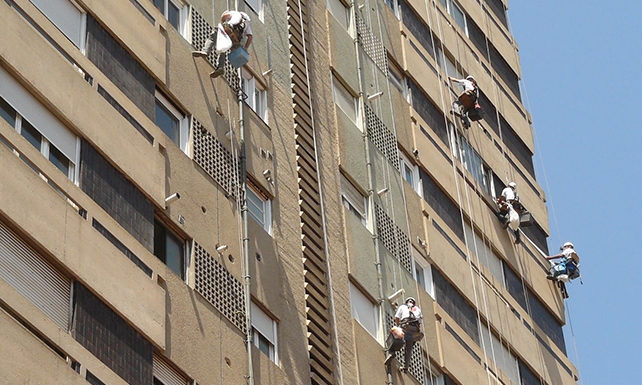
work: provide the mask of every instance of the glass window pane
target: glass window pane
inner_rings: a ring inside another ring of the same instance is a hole
[[[158,9],[164,14],[164,2],[167,0],[153,0],[154,6]]]
[[[247,200],[248,212],[254,220],[258,222],[263,228],[265,223],[264,212],[264,202],[249,188],[245,191],[247,191]]]
[[[458,25],[464,30],[466,30],[466,25],[465,16],[464,14],[458,6],[453,3],[452,5],[451,12],[453,17]]]
[[[0,98],[0,116],[6,121],[13,127],[15,127],[16,112],[4,99]]]
[[[179,276],[182,278],[184,277],[184,254],[183,243],[177,238],[168,232],[167,231],[166,244],[166,265]]]
[[[415,270],[416,278],[418,285],[425,289],[426,289],[425,277],[424,270],[420,265],[416,264],[415,265]]]
[[[341,25],[347,30],[349,30],[350,22],[349,12],[343,3],[339,0],[327,0],[327,7],[330,11],[330,12],[339,23]]]
[[[49,156],[49,160],[64,174],[69,176],[70,163],[71,163],[69,159],[64,156],[57,148],[50,144]]]
[[[271,344],[264,336],[259,333],[257,333],[258,337],[258,347],[260,351],[261,351],[269,357],[271,357],[270,352],[270,348]]]
[[[168,13],[167,18],[170,23],[171,24],[177,29],[179,29],[180,15],[180,10],[175,4],[168,0]]]
[[[22,123],[21,132],[22,136],[26,138],[38,151],[42,151],[41,150],[42,135],[29,123],[23,119]]]
[[[333,79],[334,90],[333,94],[335,102],[339,107],[353,122],[357,123],[357,117],[356,100],[342,84],[341,85],[337,79]]]
[[[179,137],[179,121],[161,102],[157,100],[156,102],[155,117],[155,122],[157,126],[161,128],[164,133],[175,143],[180,146]]]

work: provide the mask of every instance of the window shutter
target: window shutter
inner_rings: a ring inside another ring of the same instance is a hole
[[[344,196],[364,217],[366,213],[365,202],[365,198],[349,180],[341,173],[341,191]]]
[[[251,303],[251,314],[252,324],[254,328],[255,328],[274,345],[276,344],[276,336],[274,330],[273,324],[273,320],[258,307],[253,303]]]
[[[40,104],[40,102],[28,92],[8,73],[0,67],[0,95],[17,111],[39,131],[48,140],[76,165],[77,161],[77,137],[67,129],[64,125],[59,122],[55,116]]]
[[[82,36],[83,13],[68,0],[30,0],[65,36],[78,47],[81,48]]]
[[[69,314],[71,290],[71,281],[43,259],[11,230],[0,222],[0,277],[26,298],[50,318],[65,331],[69,330]]]
[[[153,360],[153,376],[159,380],[165,385],[187,385],[187,379],[177,371],[173,368],[164,360],[160,357],[154,353]]]

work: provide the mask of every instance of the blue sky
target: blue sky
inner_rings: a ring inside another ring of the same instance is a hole
[[[537,153],[535,159],[538,180],[547,193],[551,234],[549,245],[552,253],[565,241],[572,240],[582,260],[583,285],[574,282],[569,288],[570,298],[568,302],[575,337],[566,325],[568,355],[579,368],[583,385],[609,385],[642,384],[642,284],[640,279],[642,260],[637,242],[642,240],[642,204],[636,193],[642,188],[642,54],[642,0],[626,0],[610,2],[590,0],[514,0],[509,3],[509,20],[520,49],[525,104],[533,115]]]

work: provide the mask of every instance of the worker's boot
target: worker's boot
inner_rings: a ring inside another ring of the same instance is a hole
[[[212,78],[216,78],[224,74],[224,69],[220,68],[218,68],[210,74],[211,79]]]
[[[197,57],[201,57],[205,58],[209,55],[204,51],[192,51],[192,56]]]

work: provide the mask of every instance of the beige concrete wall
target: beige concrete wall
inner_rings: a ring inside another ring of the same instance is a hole
[[[83,219],[73,207],[3,145],[0,150],[3,164],[13,166],[0,168],[0,180],[11,180],[15,183],[3,183],[0,187],[0,194],[3,198],[0,204],[0,212],[7,217],[22,231],[29,234],[38,245],[50,253],[49,257],[66,267],[66,271],[87,285],[112,308],[129,321],[156,345],[161,348],[165,346],[164,329],[164,291],[93,228],[90,221]],[[27,155],[30,160],[49,175],[62,174],[37,153]],[[23,139],[8,135],[13,142]],[[3,137],[6,133],[6,124],[3,120]],[[100,218],[101,223],[108,223],[107,218]]]
[[[9,70],[15,73],[19,68],[20,80],[28,82],[26,89],[40,99],[43,104],[74,132],[82,132],[85,137],[103,152],[108,154],[115,166],[121,170],[153,200],[159,203],[163,200],[160,183],[162,172],[162,159],[155,149],[101,97],[55,49],[34,30],[13,10],[9,9],[1,15],[2,34],[7,37],[0,48],[0,55]],[[105,135],[105,131],[112,127],[127,127],[119,131],[120,135]],[[31,52],[38,52],[40,60],[34,61]],[[29,45],[34,51],[21,49]],[[98,74],[98,70],[93,70],[91,75]],[[138,167],[142,163],[149,167]],[[89,63],[85,57],[84,62]]]
[[[7,384],[16,384],[35,385],[39,384],[66,385],[82,385],[87,383],[85,379],[73,370],[66,361],[34,336],[5,312],[0,310],[0,327],[2,331],[0,342],[0,370],[3,374],[3,381]],[[109,380],[109,384],[125,384],[125,382],[113,373],[107,373],[103,370],[91,368],[91,372],[103,381]]]

